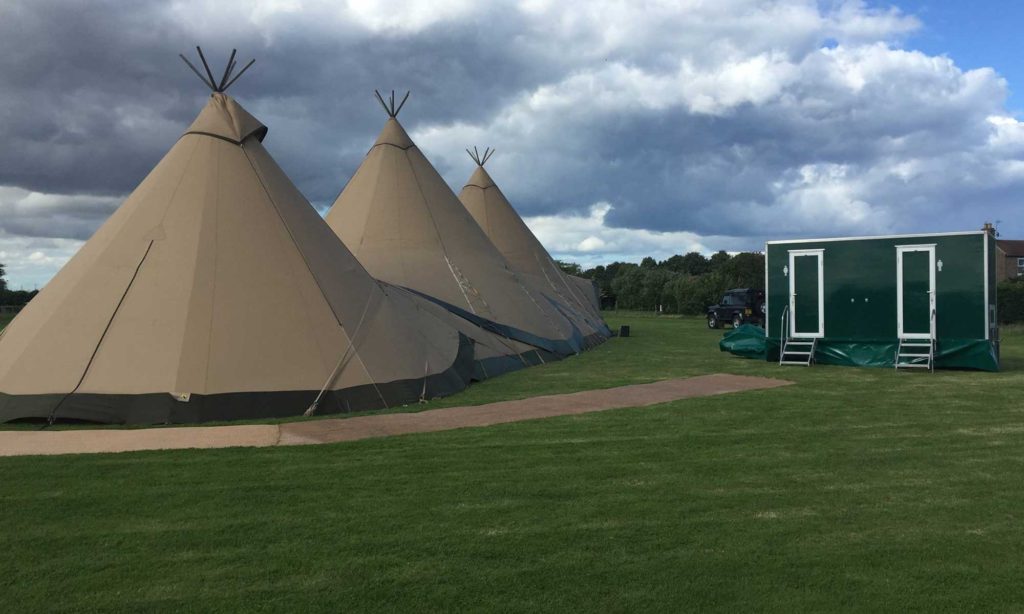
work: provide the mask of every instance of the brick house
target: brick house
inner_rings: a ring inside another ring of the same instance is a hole
[[[998,239],[996,243],[996,276],[998,280],[1024,278],[1024,240],[1004,240]]]

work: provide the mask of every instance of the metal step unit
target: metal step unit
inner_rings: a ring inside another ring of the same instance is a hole
[[[930,372],[934,372],[935,351],[937,342],[936,327],[936,312],[933,306],[930,313],[930,323],[928,336],[918,335],[912,338],[900,336],[895,359],[895,369],[926,369]],[[898,330],[902,331],[902,324]]]
[[[900,338],[895,358],[895,369],[926,369],[930,372],[934,371],[935,339],[912,339]]]
[[[779,365],[809,366],[813,363],[816,350],[817,338],[786,338],[783,343],[780,354]]]
[[[780,346],[779,365],[802,366],[809,367],[813,363],[818,339],[814,337],[793,337],[784,334],[788,329],[789,308],[787,305],[783,310],[780,325]]]

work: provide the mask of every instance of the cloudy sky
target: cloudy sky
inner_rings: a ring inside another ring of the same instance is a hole
[[[199,43],[220,67],[232,48],[258,61],[230,92],[271,129],[265,145],[315,206],[324,211],[353,173],[384,122],[372,89],[413,90],[400,120],[457,193],[473,169],[464,147],[496,147],[489,171],[555,256],[589,264],[698,251],[758,249],[765,239],[977,229],[985,220],[998,221],[1003,237],[1024,239],[1024,131],[1011,92],[1021,51],[1013,27],[1023,15],[1003,2],[814,0],[520,1],[420,0],[325,2],[314,0],[101,2],[3,0],[0,5],[0,253],[13,287],[41,287],[159,160],[200,110],[208,93],[176,55]]]

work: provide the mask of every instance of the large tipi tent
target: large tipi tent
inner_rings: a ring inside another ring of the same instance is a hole
[[[611,334],[601,317],[591,282],[564,273],[511,205],[485,169],[485,165],[495,151],[488,148],[482,155],[475,149],[467,152],[477,165],[473,173],[459,195],[460,201],[519,276],[530,280],[535,287],[542,288],[545,295],[559,304],[564,312],[570,314],[577,326],[588,333],[588,340],[599,342]]]
[[[428,296],[452,311],[509,339],[536,347],[552,358],[576,353],[584,347],[584,334],[550,302],[517,276],[396,119],[403,104],[395,105],[394,93],[388,103],[378,96],[388,115],[385,126],[365,159],[333,205],[325,220],[374,277]]]
[[[441,308],[409,292],[374,280],[337,238],[261,145],[267,129],[224,92],[232,80],[234,53],[223,78],[218,83],[203,60],[207,78],[193,68],[213,92],[206,107],[166,155],[121,206],[0,336],[0,422],[21,419],[78,420],[116,423],[204,421],[368,409],[408,402],[462,389],[474,374],[474,341],[445,319],[457,319]]]
[[[567,275],[568,280],[574,284],[583,296],[590,304],[594,313],[600,315],[601,302],[599,289],[594,280],[573,275]]]

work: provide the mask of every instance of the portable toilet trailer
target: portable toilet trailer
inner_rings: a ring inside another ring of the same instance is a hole
[[[962,368],[995,371],[999,368],[998,321],[996,311],[995,240],[988,231],[776,241],[766,243],[766,330],[768,359],[784,365],[825,364],[906,368]]]

